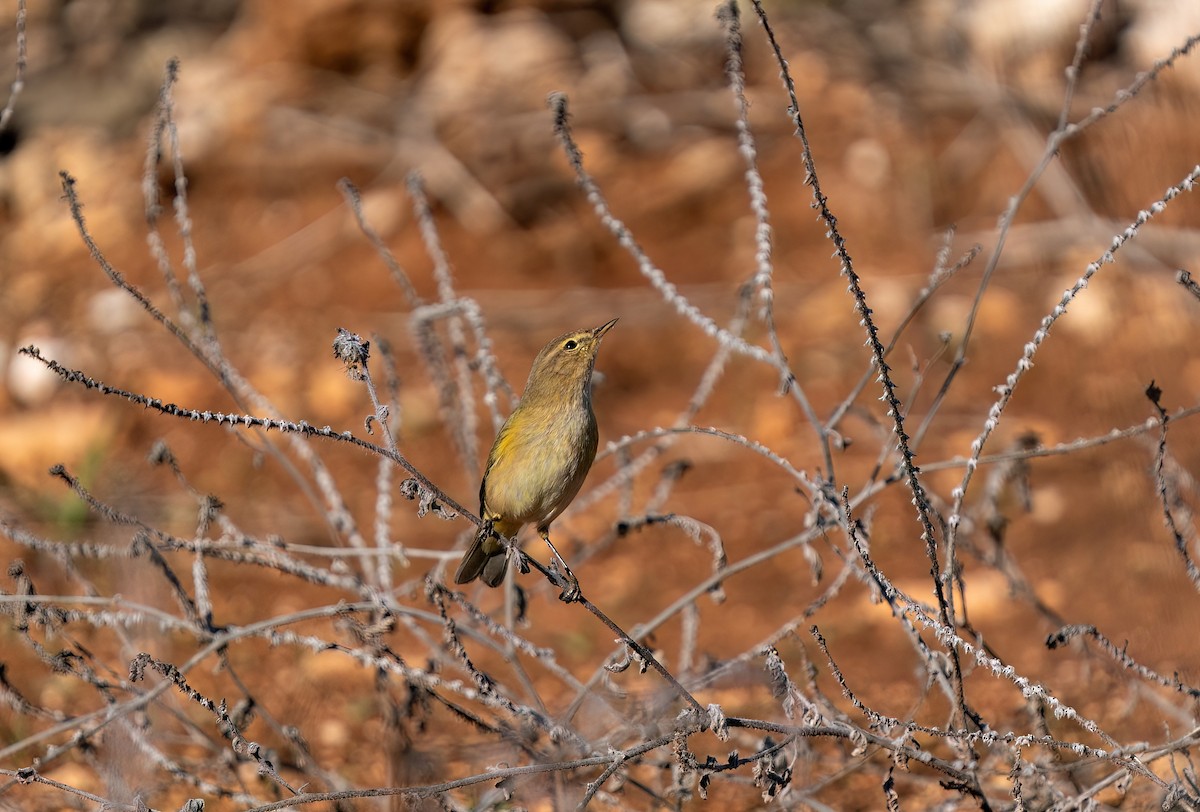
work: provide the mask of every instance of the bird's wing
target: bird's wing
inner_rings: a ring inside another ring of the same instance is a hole
[[[490,450],[480,486],[480,518],[486,520],[487,485],[488,476],[501,454],[510,449],[510,426],[512,421],[510,417],[502,426],[496,437]]]

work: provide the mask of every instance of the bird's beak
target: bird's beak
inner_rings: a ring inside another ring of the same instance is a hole
[[[594,329],[592,332],[594,338],[598,339],[602,337],[617,323],[618,319],[614,318],[603,325]]]

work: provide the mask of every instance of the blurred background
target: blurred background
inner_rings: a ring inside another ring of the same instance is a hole
[[[158,330],[95,270],[63,203],[58,171],[75,176],[92,231],[111,262],[133,282],[153,293],[159,277],[145,244],[141,178],[151,113],[169,56],[182,60],[176,100],[198,260],[236,364],[287,412],[338,423],[361,411],[360,398],[325,352],[337,325],[402,341],[405,301],[358,230],[334,184],[345,176],[363,189],[368,218],[427,297],[436,289],[402,184],[413,169],[424,176],[460,292],[478,299],[517,389],[529,359],[550,334],[620,314],[627,343],[614,334],[608,372],[647,405],[674,386],[672,354],[708,356],[713,348],[648,291],[634,264],[592,217],[553,138],[546,95],[565,91],[588,168],[653,259],[707,312],[720,320],[733,310],[735,286],[753,270],[753,225],[734,141],[734,105],[723,74],[724,36],[709,5],[692,2],[222,2],[77,0],[29,5],[27,80],[3,139],[0,184],[4,296],[0,303],[0,347],[5,348],[3,472],[29,485],[51,459],[73,458],[122,434],[109,421],[130,419],[75,391],[59,396],[51,380],[10,351],[33,340],[69,364],[169,401],[194,402],[205,384],[165,343],[145,341]],[[895,327],[929,274],[945,229],[955,226],[954,256],[977,242],[991,250],[997,218],[1037,161],[1062,105],[1064,75],[1089,4],[1078,0],[1020,6],[999,2],[768,3],[789,60],[823,182],[883,328]],[[1200,66],[1189,56],[1144,90],[1121,114],[1069,142],[1019,213],[983,308],[972,369],[986,388],[961,387],[966,413],[943,412],[945,425],[977,432],[985,396],[1059,294],[1135,215],[1194,164]],[[748,93],[774,229],[780,321],[815,400],[827,413],[865,362],[849,301],[810,201],[778,74],[752,12],[746,21]],[[1140,391],[1107,373],[1114,352],[1134,354],[1139,381],[1178,370],[1178,404],[1195,401],[1200,371],[1184,348],[1192,311],[1169,277],[1197,257],[1197,206],[1185,195],[1104,276],[1117,277],[1080,301],[1063,329],[1086,344],[1120,339],[1103,353],[1061,352],[1105,412],[1091,431],[1145,416]],[[1070,117],[1113,102],[1114,94],[1200,27],[1190,4],[1102,2]],[[931,302],[907,337],[916,359],[930,358],[943,332],[960,333],[980,275],[976,268]],[[1133,292],[1154,320],[1117,319]],[[15,34],[3,39],[2,65],[15,66]],[[421,421],[422,393],[412,390],[412,421]],[[166,164],[159,179],[165,196],[173,183]],[[992,332],[1008,342],[990,359]],[[13,32],[14,6],[1,21]]]
[[[453,455],[437,394],[410,336],[409,306],[335,185],[346,177],[362,190],[365,215],[427,300],[439,294],[404,181],[412,170],[422,174],[458,293],[478,301],[502,371],[518,394],[535,351],[560,331],[622,319],[601,350],[596,400],[602,443],[677,419],[717,346],[658,296],[590,210],[554,137],[547,94],[565,92],[586,166],[646,252],[689,300],[722,324],[736,312],[738,287],[754,274],[754,230],[715,4],[693,0],[436,2],[432,0],[30,0],[25,27],[29,62],[0,153],[0,511],[66,539],[110,534],[44,471],[62,462],[112,505],[186,534],[195,508],[143,460],[155,439],[166,439],[196,490],[218,494],[247,531],[314,545],[337,540],[283,471],[223,430],[180,423],[60,383],[14,351],[27,344],[106,383],[188,407],[235,411],[219,385],[96,267],[64,204],[58,171],[74,175],[88,225],[108,260],[135,285],[164,303],[162,278],[147,248],[143,183],[148,137],[168,58],[181,60],[174,100],[198,264],[227,357],[289,418],[358,432],[371,402],[329,351],[338,326],[393,345],[401,386],[395,426],[403,452],[449,494],[474,509],[481,460]],[[1003,211],[1038,163],[1062,112],[1066,71],[1091,4],[1082,0],[865,0],[836,3],[765,2],[795,83],[820,179],[885,337],[902,323],[948,239],[952,262],[977,243],[984,255],[948,282],[906,328],[893,359],[912,421],[923,420],[958,348]],[[1200,162],[1200,58],[1186,54],[1115,112],[1067,143],[1019,211],[979,310],[967,362],[932,419],[918,458],[922,465],[967,454],[996,394],[1045,314],[1137,215]],[[1031,464],[1032,504],[1009,515],[1004,542],[1042,602],[1065,621],[1094,623],[1160,672],[1200,677],[1194,634],[1200,612],[1155,499],[1151,435]],[[1174,281],[1177,268],[1200,272],[1200,203],[1185,193],[1101,271],[1050,336],[988,450],[1008,449],[1031,432],[1046,446],[1133,425],[1155,415],[1142,391],[1156,380],[1169,411],[1200,401],[1200,303]],[[864,336],[812,200],[778,70],[752,8],[743,8],[748,101],[773,228],[775,312],[782,344],[816,413],[827,417],[868,369]],[[808,508],[777,470],[739,449],[689,438],[663,460],[690,464],[668,507],[714,526],[735,560],[793,533]],[[1067,114],[1072,121],[1113,103],[1118,93],[1200,31],[1200,5],[1159,0],[1104,0]],[[708,553],[670,528],[652,528],[589,559],[576,573],[625,622],[648,616],[708,573]],[[972,620],[1010,660],[1102,715],[1106,700],[1076,662],[1041,647],[1053,625],[998,572],[966,566]],[[694,422],[749,436],[813,474],[823,465],[814,432],[768,368],[739,360]],[[720,659],[742,650],[780,625],[779,595],[802,605],[820,590],[797,552],[753,578],[728,583],[729,602],[706,617],[705,655]],[[912,694],[910,660],[879,661],[889,616],[861,588],[823,621],[849,672],[868,670],[867,700]],[[915,595],[929,598],[924,552],[905,492],[893,487],[876,502],[878,560]],[[871,383],[841,427],[854,443],[838,459],[839,482],[858,487],[875,467],[891,428]],[[548,601],[549,641],[589,664],[608,644],[590,620]],[[375,465],[359,451],[319,448],[366,525]],[[465,526],[417,518],[401,506],[393,532],[410,545],[449,550]],[[612,526],[624,508],[613,499],[562,524],[577,550]],[[0,8],[0,88],[17,67],[15,1]],[[1173,428],[1172,448],[1185,472],[1200,469],[1200,435],[1186,419]],[[332,750],[358,733],[349,717],[313,735]],[[935,499],[947,500],[962,471],[948,467],[927,476]],[[489,412],[478,404],[480,454],[492,440]],[[1021,703],[988,682],[1001,716]],[[177,259],[181,243],[166,211],[161,230]],[[168,161],[156,173],[165,200],[175,186]],[[248,610],[253,596],[233,592],[229,615]],[[597,463],[593,484],[615,471],[611,458]],[[27,554],[0,538],[4,559]],[[765,345],[766,331],[756,322],[747,338]]]

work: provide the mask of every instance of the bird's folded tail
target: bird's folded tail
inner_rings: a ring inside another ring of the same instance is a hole
[[[507,560],[507,550],[503,541],[489,523],[477,533],[470,547],[462,558],[455,575],[455,584],[466,584],[479,577],[488,587],[498,587],[505,577]]]

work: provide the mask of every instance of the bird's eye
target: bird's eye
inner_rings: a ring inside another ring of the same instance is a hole
[[[578,344],[574,339],[566,341],[564,345],[564,349],[569,351],[577,348]]]

